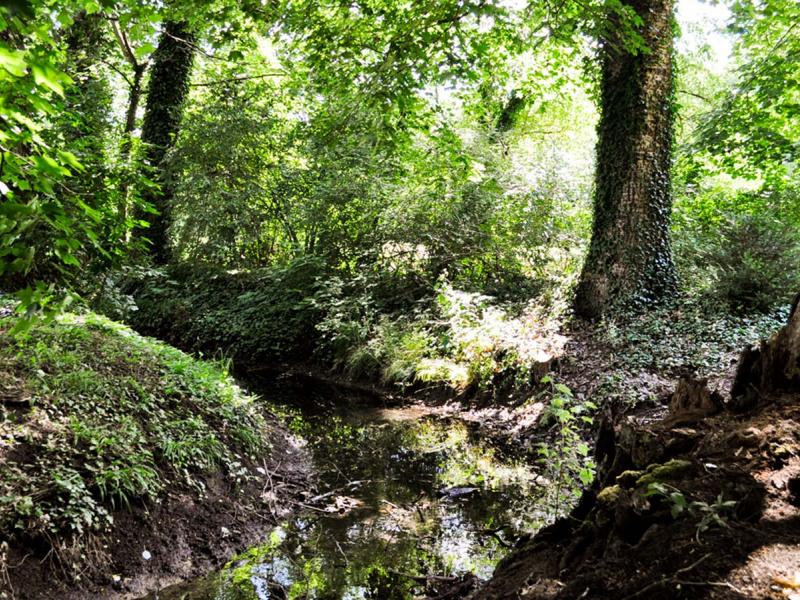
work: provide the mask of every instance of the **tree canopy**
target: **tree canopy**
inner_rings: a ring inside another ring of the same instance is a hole
[[[319,257],[328,268],[341,273],[390,272],[434,286],[443,276],[461,286],[493,292],[501,288],[536,289],[558,263],[577,273],[591,218],[590,180],[610,171],[592,155],[602,76],[597,48],[648,57],[654,43],[643,28],[646,16],[632,4],[608,0],[574,3],[494,1],[398,2],[391,0],[350,2],[117,2],[36,0],[4,6],[0,51],[2,84],[2,274],[5,289],[19,292],[33,312],[75,294],[92,296],[109,270],[155,256],[231,268],[277,265],[304,257]],[[724,78],[708,79],[701,55],[679,54],[675,105],[679,130],[672,167],[677,263],[686,285],[709,289],[726,268],[719,256],[713,274],[706,259],[716,251],[710,238],[719,227],[769,228],[787,244],[796,237],[797,85],[797,6],[789,0],[732,1],[726,32],[734,49]],[[740,223],[747,215],[764,221],[769,214],[789,225]],[[177,51],[189,60],[178,78]],[[691,236],[703,252],[685,254]]]

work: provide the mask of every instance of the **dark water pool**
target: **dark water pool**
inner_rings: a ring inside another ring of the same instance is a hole
[[[263,543],[232,559],[224,569],[203,579],[159,591],[147,597],[164,600],[191,599],[238,600],[264,599],[346,600],[405,600],[425,596],[425,577],[435,575],[438,582],[469,573],[486,579],[517,536],[537,530],[546,517],[535,472],[526,464],[506,459],[488,445],[472,437],[465,425],[456,419],[440,419],[418,407],[381,409],[359,401],[333,403],[322,394],[293,391],[282,395],[274,410],[283,416],[290,429],[307,444],[321,479],[320,491],[307,501],[313,507],[276,528]],[[265,398],[274,397],[274,390],[255,388]]]

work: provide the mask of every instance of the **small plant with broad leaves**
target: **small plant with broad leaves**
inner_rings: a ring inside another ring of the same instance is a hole
[[[551,397],[546,417],[554,421],[555,437],[550,443],[540,443],[538,450],[539,460],[543,465],[546,476],[550,481],[546,502],[553,517],[558,516],[580,494],[582,487],[591,484],[595,475],[595,463],[591,457],[589,444],[584,440],[582,435],[586,425],[591,425],[593,419],[590,413],[597,408],[592,402],[578,400],[569,387],[556,381],[549,375],[541,379],[541,383],[547,387],[545,392]]]
[[[735,500],[725,500],[723,494],[719,494],[713,502],[709,503],[702,501],[689,501],[684,493],[673,486],[664,483],[656,482],[648,485],[645,496],[656,496],[664,498],[669,505],[672,517],[676,519],[682,516],[687,515],[698,519],[696,527],[696,541],[701,544],[700,535],[713,527],[727,527],[727,518],[734,509],[737,503]]]

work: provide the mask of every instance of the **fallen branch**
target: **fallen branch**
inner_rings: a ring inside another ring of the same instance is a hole
[[[708,553],[693,563],[676,571],[672,576],[668,577],[664,576],[660,579],[651,583],[633,594],[627,596],[622,600],[630,600],[641,596],[654,588],[678,582],[677,576],[691,571],[698,566],[713,554]]]

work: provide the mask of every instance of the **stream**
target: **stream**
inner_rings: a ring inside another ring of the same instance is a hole
[[[319,491],[307,501],[314,506],[280,524],[262,544],[232,558],[225,568],[199,580],[162,589],[146,598],[164,600],[257,600],[276,599],[331,600],[405,600],[424,596],[427,575],[442,583],[470,574],[486,580],[518,535],[535,532],[547,520],[536,472],[524,463],[504,457],[485,440],[476,439],[460,419],[444,419],[419,406],[384,408],[356,399],[333,399],[321,391],[310,392],[274,384],[250,386],[306,445],[318,473]]]

